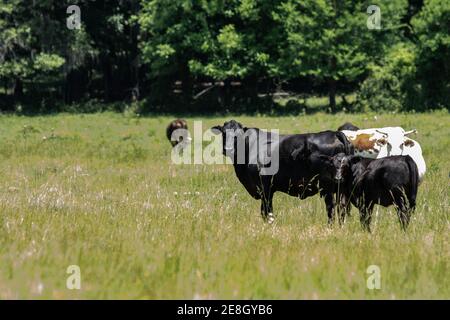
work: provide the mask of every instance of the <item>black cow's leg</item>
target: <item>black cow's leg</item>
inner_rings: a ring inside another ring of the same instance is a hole
[[[410,219],[415,210],[416,206],[415,199],[411,200],[410,198],[409,203],[409,205],[406,211],[407,223],[406,221],[405,230],[408,226],[410,221]]]
[[[268,213],[267,220],[269,224],[272,224],[274,221],[273,207],[272,206],[273,193],[270,193],[268,201]]]
[[[272,200],[274,192],[273,191],[271,187],[272,187],[272,181],[270,177],[264,176],[260,176],[261,182],[261,212],[263,219],[269,223],[273,223],[274,219],[272,204]]]
[[[343,194],[342,197],[342,203],[341,201],[344,211],[345,215],[347,216],[351,216],[351,204],[350,197],[347,195]]]
[[[268,210],[266,202],[264,198],[262,198],[261,201],[261,214],[263,219],[266,220],[268,215]]]
[[[409,224],[412,209],[408,207],[408,206],[405,202],[405,198],[403,197],[399,197],[399,199],[396,204],[397,208],[397,212],[400,223],[402,230],[404,230],[405,231]]]
[[[350,203],[347,198],[345,194],[339,194],[337,195],[338,199],[338,215],[340,224],[343,224],[345,221],[346,216],[350,215],[349,213],[351,208],[350,205]]]
[[[269,193],[270,194],[264,195],[261,199],[261,214],[263,218],[263,219],[269,223],[273,223],[274,219],[272,203],[273,194]]]
[[[410,218],[410,210],[401,210],[400,207],[397,211],[397,212],[402,230],[406,231],[407,228],[409,224]]]
[[[326,193],[324,197],[327,211],[328,219],[328,223],[330,226],[333,222],[334,218],[334,207],[335,203],[334,202],[334,198],[332,193]]]
[[[373,208],[374,205],[369,203],[370,204],[365,204],[364,206],[360,208],[360,221],[364,229],[368,231],[369,232],[371,232],[370,226]]]

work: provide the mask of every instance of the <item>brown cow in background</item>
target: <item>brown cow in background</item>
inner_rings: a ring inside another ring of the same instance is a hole
[[[171,122],[167,127],[166,131],[166,135],[172,145],[172,147],[174,147],[180,143],[183,142],[187,143],[191,140],[189,136],[188,128],[186,120],[182,119],[176,119]],[[180,129],[184,129],[185,131],[184,133],[179,136],[177,140],[172,140],[172,135],[174,131]]]

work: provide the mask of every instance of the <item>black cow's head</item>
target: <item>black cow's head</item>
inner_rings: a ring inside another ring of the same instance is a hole
[[[237,147],[237,142],[239,138],[243,137],[246,129],[238,122],[234,120],[226,121],[223,126],[218,125],[211,128],[212,130],[222,134],[223,142],[223,154],[232,158],[235,154]]]
[[[322,177],[340,183],[344,183],[351,172],[351,165],[359,158],[351,155],[347,155],[344,153],[339,153],[332,157],[325,155],[318,155],[317,157],[322,164],[322,168],[321,173]]]
[[[358,131],[360,128],[356,126],[349,122],[347,122],[345,123],[338,128],[338,131],[346,130],[353,131]]]

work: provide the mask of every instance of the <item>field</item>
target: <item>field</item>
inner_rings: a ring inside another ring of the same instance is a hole
[[[406,233],[402,232],[393,209],[380,208],[373,222],[371,234],[362,231],[355,208],[345,226],[327,227],[324,202],[317,196],[302,201],[277,192],[274,198],[275,224],[263,224],[259,211],[260,203],[249,196],[237,179],[231,165],[174,165],[170,159],[171,148],[165,137],[165,127],[172,117],[137,117],[121,114],[65,115],[34,117],[0,116],[0,299],[30,298],[73,299],[164,299],[168,298],[187,299],[334,299],[380,299],[450,298],[449,192],[450,116],[446,111],[424,114],[317,114],[292,117],[240,116],[234,117],[248,126],[279,129],[283,133],[298,133],[334,129],[347,120],[361,127],[402,126],[406,129],[418,128],[416,138],[421,144],[429,171],[419,189],[417,210]],[[81,290],[69,290],[66,286],[69,265],[78,265],[81,271]],[[367,289],[367,268],[371,265],[380,266],[381,289]],[[233,116],[223,117],[187,117],[191,129],[194,120],[202,120],[204,130]]]

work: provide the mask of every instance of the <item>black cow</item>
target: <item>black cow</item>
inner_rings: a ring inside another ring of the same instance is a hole
[[[359,128],[351,123],[349,122],[347,122],[345,123],[338,128],[338,131],[346,130],[355,131],[359,130],[361,128]]]
[[[261,212],[263,219],[270,223],[274,220],[272,204],[273,194],[278,191],[304,199],[318,193],[325,198],[329,222],[332,223],[334,212],[334,182],[320,181],[318,166],[312,162],[311,154],[315,152],[331,156],[341,152],[348,154],[353,153],[352,146],[341,132],[327,131],[316,133],[288,135],[278,135],[255,128],[246,128],[236,121],[232,120],[221,126],[216,126],[211,129],[220,131],[223,139],[223,154],[233,160],[234,169],[238,179],[253,198],[261,200]],[[263,174],[262,170],[270,166],[274,167],[274,155],[278,155],[278,170],[269,174]],[[271,162],[260,161],[269,149],[272,155]]]
[[[410,156],[394,156],[377,159],[370,159],[357,156],[349,156],[341,153],[331,157],[321,155],[320,157],[325,165],[321,175],[330,179],[334,178],[337,183],[342,186],[342,190],[350,200],[360,211],[360,219],[364,228],[370,231],[370,227],[371,217],[374,205],[377,204],[387,207],[391,205],[396,205],[401,227],[405,230],[409,223],[410,217],[415,208],[418,185],[418,171],[417,166]]]

